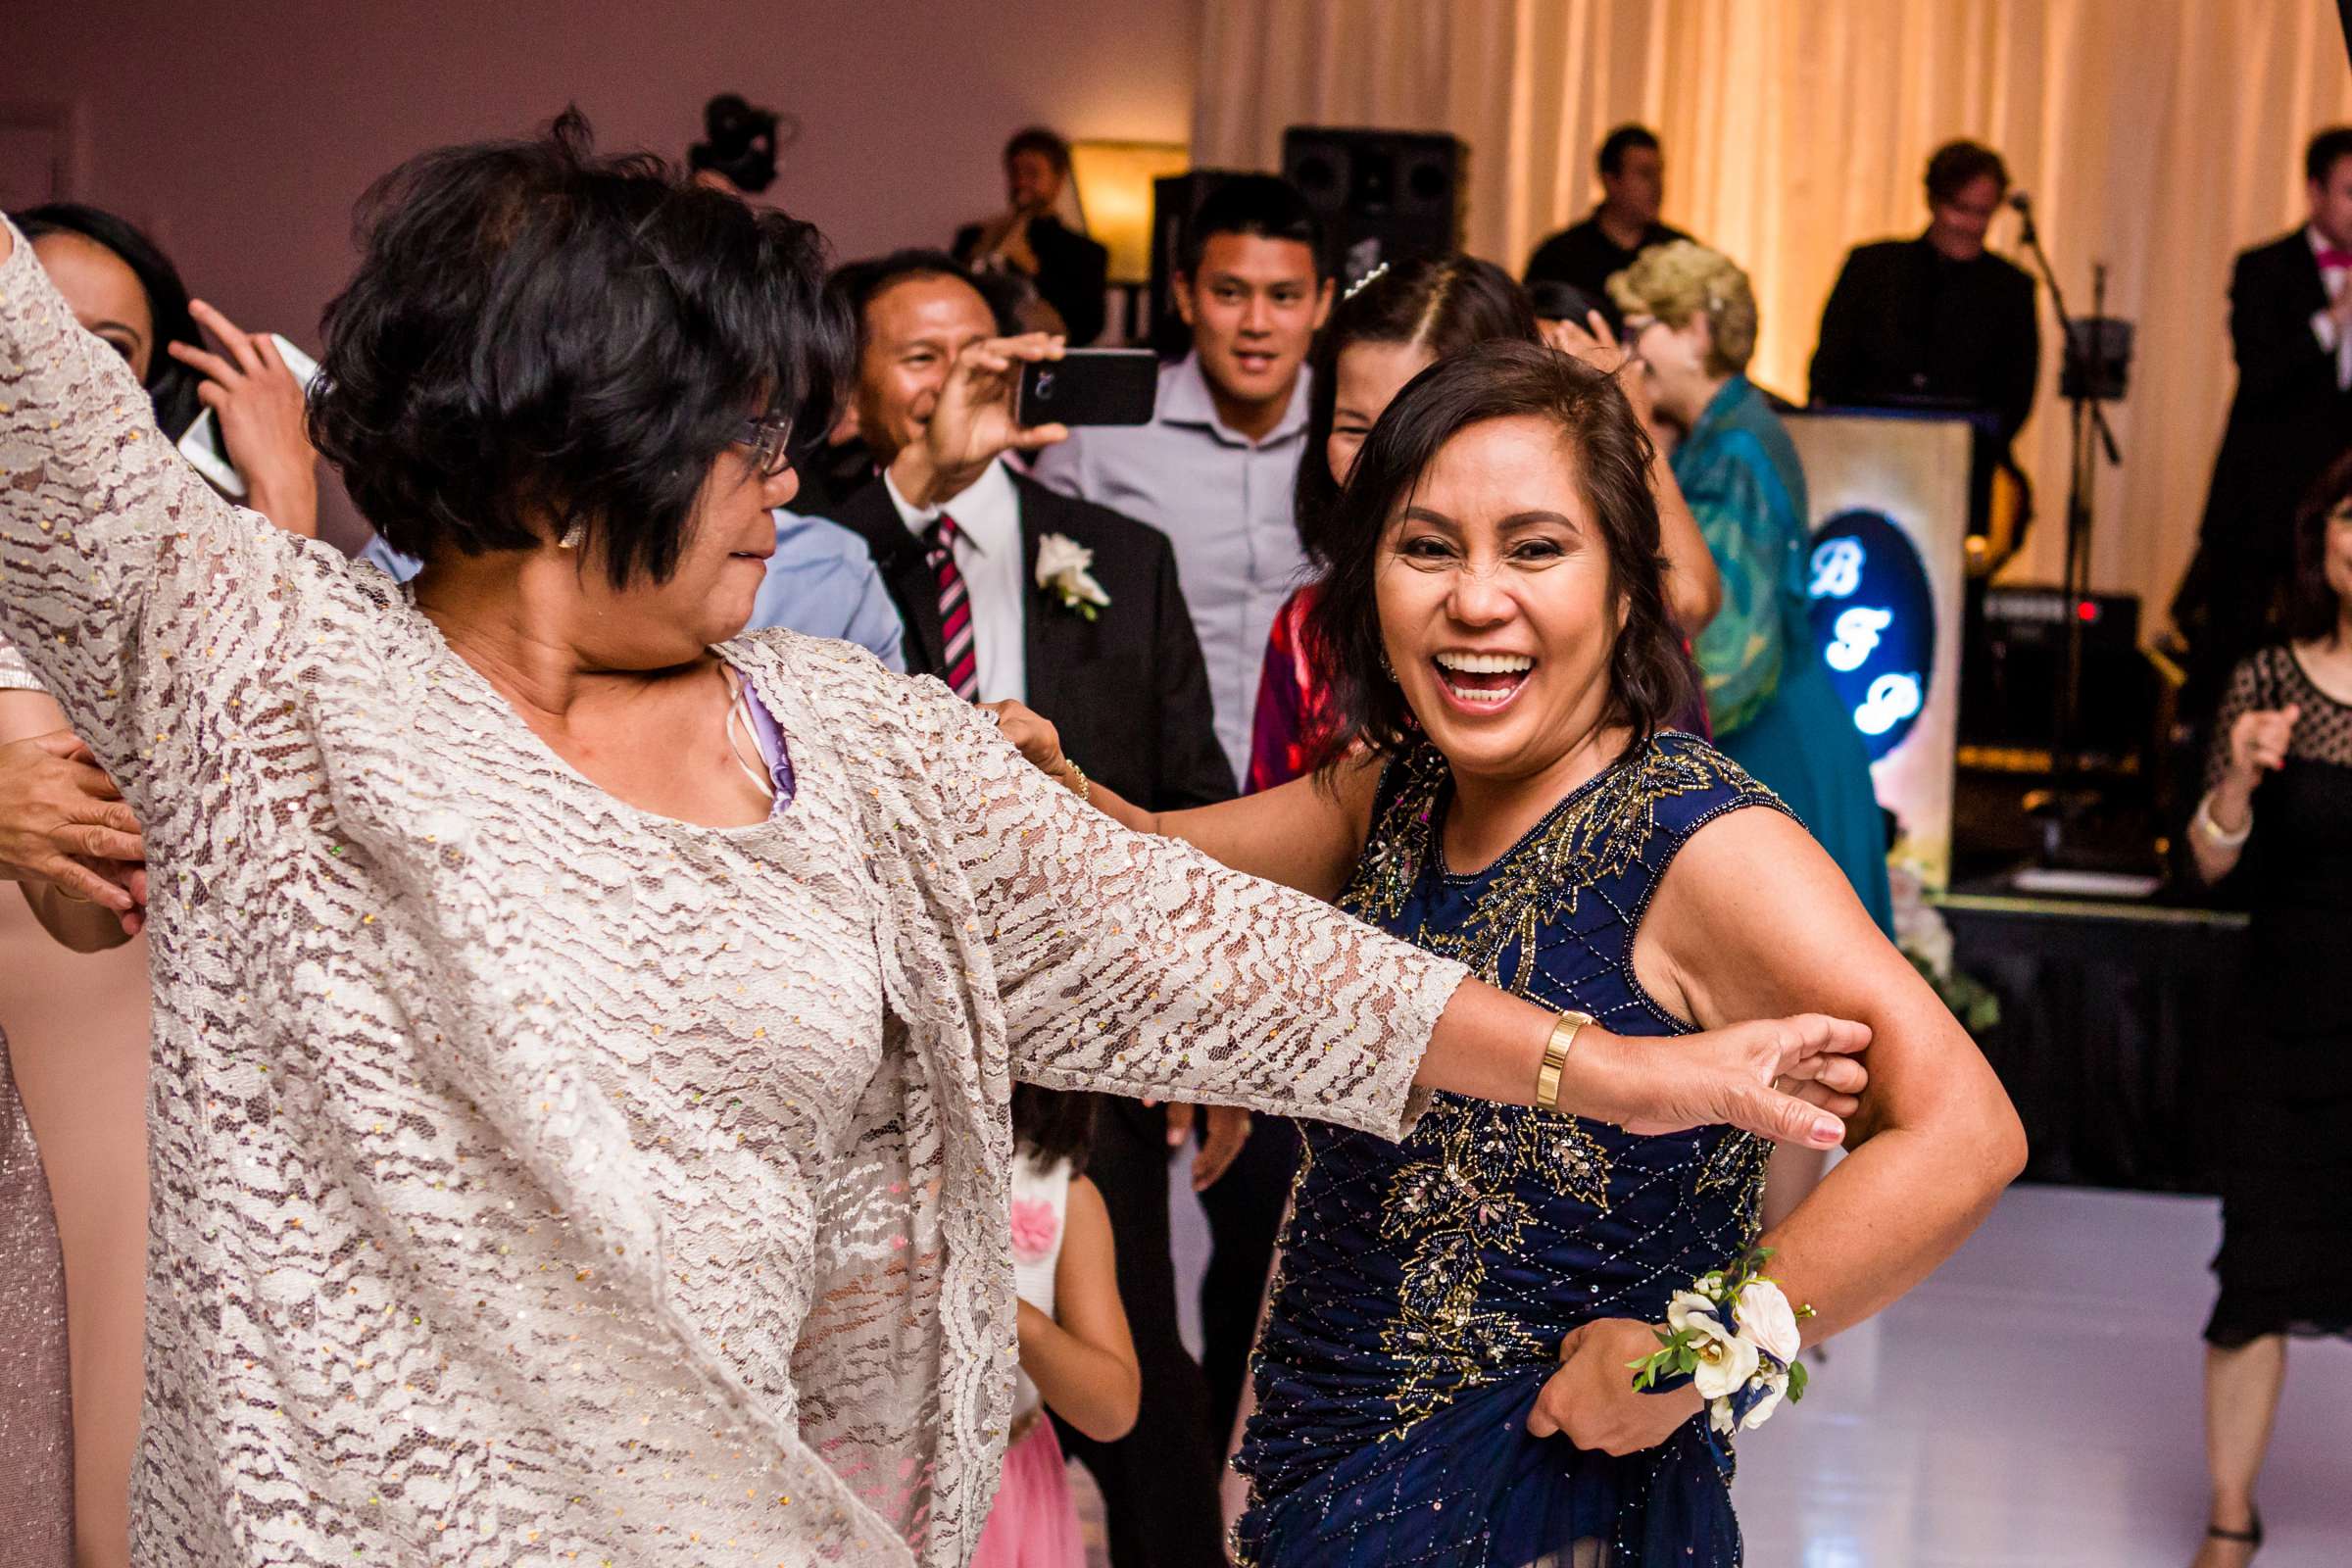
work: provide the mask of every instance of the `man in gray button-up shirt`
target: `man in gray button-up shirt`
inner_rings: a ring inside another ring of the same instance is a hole
[[[1305,564],[1293,517],[1293,491],[1308,420],[1307,350],[1330,306],[1332,285],[1322,269],[1319,223],[1292,185],[1261,174],[1230,180],[1203,204],[1186,243],[1186,266],[1174,279],[1176,303],[1193,330],[1194,351],[1160,372],[1154,418],[1143,426],[1083,428],[1039,456],[1034,476],[1050,486],[1147,521],[1168,536],[1207,668],[1218,739],[1238,777],[1246,774],[1261,665],[1276,612],[1304,575]]]

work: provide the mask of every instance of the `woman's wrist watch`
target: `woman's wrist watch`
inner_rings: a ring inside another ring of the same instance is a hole
[[[1594,1021],[1590,1014],[1569,1010],[1559,1014],[1547,1041],[1538,1075],[1534,1103],[1538,1108],[1557,1113],[1562,1075],[1570,1051],[1579,1032]]]

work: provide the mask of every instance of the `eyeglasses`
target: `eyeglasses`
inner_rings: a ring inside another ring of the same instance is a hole
[[[770,416],[765,417],[747,418],[738,434],[733,438],[734,444],[748,448],[762,477],[771,478],[778,476],[792,465],[788,448],[794,423],[789,416]]]

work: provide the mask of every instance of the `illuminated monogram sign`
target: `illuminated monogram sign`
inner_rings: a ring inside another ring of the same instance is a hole
[[[1833,681],[1875,761],[1901,745],[1926,706],[1935,677],[1936,612],[1926,569],[1910,540],[1884,514],[1856,509],[1831,517],[1817,530],[1808,567],[1812,624]]]
[[[1901,824],[1897,858],[1915,869],[1927,887],[1937,890],[1948,882],[1963,572],[1971,434],[1966,420],[1899,416],[1821,414],[1789,416],[1787,423],[1804,469],[1814,529],[1804,564],[1812,631],[1831,681],[1872,759],[1874,793]]]

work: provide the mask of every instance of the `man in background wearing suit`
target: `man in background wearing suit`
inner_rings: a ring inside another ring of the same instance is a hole
[[[2238,379],[2203,514],[2198,549],[2172,607],[2175,620],[2191,645],[2191,657],[2180,710],[2202,723],[2216,707],[2234,663],[2266,638],[2277,599],[2292,576],[2291,521],[2305,491],[2333,458],[2352,443],[2352,126],[2337,126],[2315,135],[2306,152],[2309,213],[2304,226],[2237,256],[2230,291],[2230,326]]]
[[[907,669],[935,675],[972,701],[1019,700],[1056,725],[1064,751],[1095,780],[1154,810],[1209,804],[1234,795],[1234,775],[1216,740],[1207,675],[1166,536],[1104,507],[1054,492],[1013,470],[1001,454],[1029,438],[1012,427],[1006,401],[1013,376],[978,369],[1000,328],[989,302],[948,255],[912,251],[842,269],[835,285],[858,322],[859,354],[853,421],[881,473],[833,503],[832,517],[864,538],[906,625]],[[1103,1098],[1088,1168],[1110,1209],[1119,1285],[1142,1370],[1143,1398],[1134,1436],[1103,1446],[1064,1428],[1065,1446],[1090,1467],[1102,1493],[1114,1568],[1217,1568],[1224,1563],[1216,1490],[1223,1433],[1210,1433],[1206,1383],[1179,1338],[1169,1223],[1166,1109]],[[1106,601],[1082,608],[1037,577],[1042,553],[1067,556],[1067,545],[1093,552],[1087,570]]]
[[[1921,236],[1860,245],[1850,252],[1824,309],[1810,376],[1814,406],[1953,411],[1985,416],[1990,428],[1981,428],[1972,474],[1972,530],[1984,531],[1995,468],[2014,470],[2009,446],[2032,410],[2038,377],[2039,349],[2035,286],[2030,274],[1986,249],[1986,234],[2010,188],[2007,169],[1997,152],[1971,141],[1950,141],[1932,156],[1924,177],[1932,221]]]

